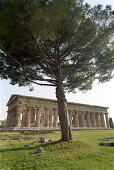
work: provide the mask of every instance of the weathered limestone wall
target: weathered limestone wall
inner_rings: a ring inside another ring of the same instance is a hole
[[[27,129],[44,130],[42,129],[59,130],[60,126],[58,112],[58,108],[57,101],[55,100],[40,98],[23,96],[19,95],[12,95],[7,105],[8,107],[8,111],[7,120],[6,124],[7,128],[22,129]],[[109,127],[109,123],[108,116],[107,107],[94,106],[77,103],[73,103],[69,102],[67,104],[69,116],[69,121],[72,129],[108,129]]]

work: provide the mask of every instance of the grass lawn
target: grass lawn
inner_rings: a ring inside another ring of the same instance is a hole
[[[24,133],[14,132],[0,132],[0,170],[20,170],[18,169],[25,170],[29,169],[38,170],[114,170],[114,147],[100,146],[99,147],[99,143],[102,141],[98,138],[114,137],[114,130],[101,130],[95,131],[89,130],[91,131],[73,131],[73,141],[69,142],[61,142],[59,141],[60,137],[60,132],[46,133],[38,134],[40,133],[32,133],[28,132]],[[34,141],[39,141],[40,136],[41,137],[46,137],[46,136],[54,140],[52,142],[42,143],[38,143],[27,147],[24,146],[31,143]],[[36,149],[39,147],[43,147],[43,148],[45,152],[41,154],[36,153]],[[25,140],[20,140],[20,138],[22,138]]]

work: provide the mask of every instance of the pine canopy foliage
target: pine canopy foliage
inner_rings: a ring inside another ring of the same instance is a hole
[[[77,89],[85,91],[92,88],[93,81],[97,79],[101,82],[109,81],[112,77],[112,72],[114,68],[114,50],[113,45],[114,31],[114,13],[109,5],[105,9],[100,5],[91,8],[89,4],[84,4],[83,1],[77,0],[29,0],[1,0],[0,3],[0,64],[0,77],[4,79],[10,78],[12,84],[19,84],[19,86],[24,86],[29,84],[30,82],[42,85],[57,86],[58,78],[57,74],[62,74],[62,79],[65,90],[74,92]]]

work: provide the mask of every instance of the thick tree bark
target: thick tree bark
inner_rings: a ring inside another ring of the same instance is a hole
[[[72,140],[72,136],[70,127],[69,123],[69,119],[67,107],[66,102],[64,90],[62,81],[61,74],[59,74],[57,83],[56,94],[58,105],[59,116],[61,129],[61,133],[62,137],[61,140],[66,141]]]

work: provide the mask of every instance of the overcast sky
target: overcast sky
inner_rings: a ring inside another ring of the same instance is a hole
[[[109,116],[113,118],[114,121],[114,78],[109,82],[107,82],[102,84],[94,83],[93,86],[92,90],[89,91],[85,93],[79,92],[75,93],[77,94],[69,93],[71,94],[66,94],[66,97],[68,101],[73,102],[87,104],[103,106],[109,107],[108,113],[109,111]],[[0,120],[2,120],[6,119],[7,115],[7,109],[6,105],[9,99],[12,94],[18,94],[22,95],[40,97],[47,98],[56,99],[55,92],[55,88],[50,87],[46,87],[34,86],[34,91],[30,92],[28,87],[18,87],[18,85],[13,86],[9,84],[9,80],[0,80]],[[114,10],[114,1],[112,0],[85,0],[85,2],[87,2],[93,6],[94,5],[101,4],[104,6],[108,5],[107,4],[111,5]]]

